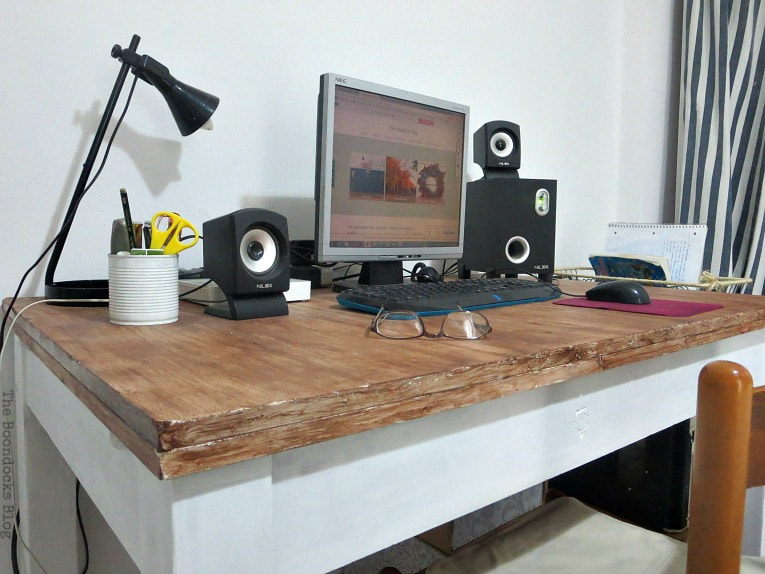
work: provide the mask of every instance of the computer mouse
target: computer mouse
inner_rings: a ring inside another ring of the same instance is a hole
[[[428,266],[421,262],[418,262],[412,270],[411,275],[412,280],[418,282],[434,283],[443,281],[443,277],[441,275],[435,268]]]
[[[596,301],[630,304],[644,305],[650,303],[650,297],[644,287],[639,283],[635,281],[621,280],[615,280],[602,283],[590,289],[586,293],[586,299]]]

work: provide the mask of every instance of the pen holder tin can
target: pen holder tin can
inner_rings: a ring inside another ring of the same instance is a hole
[[[177,321],[179,311],[178,288],[178,255],[131,255],[126,253],[108,254],[109,280],[109,318],[112,323],[122,325],[159,325]]]

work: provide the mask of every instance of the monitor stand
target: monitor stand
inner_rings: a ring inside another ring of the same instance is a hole
[[[363,262],[360,273],[358,283],[361,285],[372,285],[395,284],[403,283],[403,263],[400,259],[393,261],[385,261]]]

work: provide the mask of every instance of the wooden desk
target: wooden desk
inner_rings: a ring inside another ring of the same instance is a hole
[[[49,572],[75,571],[75,521],[48,520],[52,504],[64,518],[73,512],[74,475],[78,477],[138,566],[145,572],[325,572],[539,482],[691,416],[695,408],[695,381],[702,363],[722,356],[747,364],[758,382],[765,381],[764,353],[765,297],[652,289],[654,297],[721,302],[724,309],[682,319],[565,307],[547,302],[488,310],[493,332],[482,341],[426,340],[390,341],[367,332],[371,316],[340,309],[331,293],[313,293],[311,302],[290,304],[290,316],[238,322],[209,317],[192,304],[182,304],[178,323],[157,327],[111,326],[105,308],[32,307],[19,320],[14,366],[17,388],[22,523],[26,537],[39,554],[65,553],[45,566]],[[583,292],[585,285],[564,281],[566,290]]]

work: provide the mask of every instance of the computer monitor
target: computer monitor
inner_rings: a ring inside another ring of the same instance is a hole
[[[363,263],[359,282],[363,284],[400,283],[403,279],[403,260],[459,259],[463,252],[466,172],[469,113],[468,106],[330,73],[321,76],[318,112],[316,181],[316,257],[318,262],[344,262]]]

